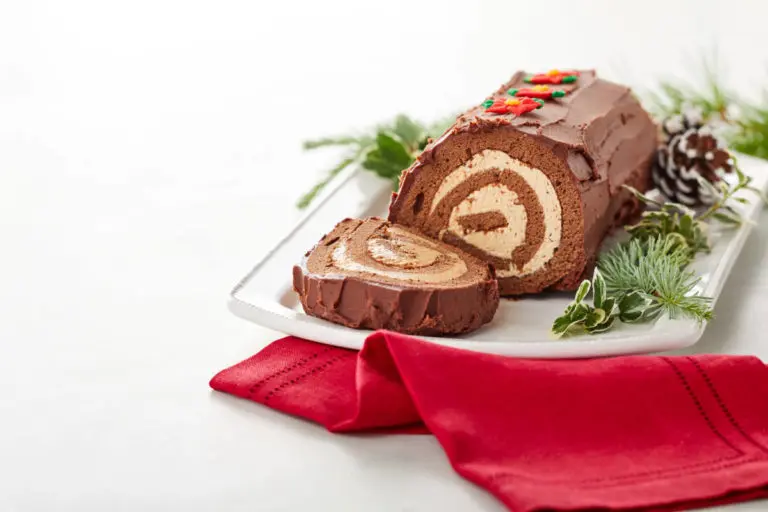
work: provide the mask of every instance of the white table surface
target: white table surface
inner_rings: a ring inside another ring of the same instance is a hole
[[[755,12],[763,2],[593,2],[588,10],[571,1],[550,0],[540,24],[524,23],[506,2],[477,2],[463,9],[444,2],[282,2],[267,7],[248,1],[17,2],[0,0],[0,511],[178,510],[501,511],[497,501],[454,474],[435,440],[426,436],[363,437],[332,435],[318,427],[208,390],[207,382],[215,372],[252,354],[279,335],[235,318],[224,308],[228,290],[297,217],[293,201],[338,154],[302,155],[299,141],[374,123],[402,110],[427,120],[478,101],[518,67],[593,66],[610,76],[643,86],[668,73],[686,74],[699,50],[716,46],[727,66],[726,81],[752,95],[764,84],[768,47],[761,43],[765,13]],[[717,307],[715,319],[694,351],[756,354],[768,360],[768,225],[765,214],[749,241]],[[754,503],[733,508],[763,511],[768,504]]]

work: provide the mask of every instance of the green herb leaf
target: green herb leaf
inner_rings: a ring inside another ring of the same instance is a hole
[[[615,297],[609,297],[604,300],[601,308],[605,311],[607,316],[613,316],[618,313],[618,309],[617,300]]]
[[[646,295],[639,291],[633,291],[624,295],[621,299],[618,306],[620,312],[619,317],[622,322],[629,323],[634,323],[642,318],[644,309],[649,305],[650,301],[646,296]]]
[[[625,189],[632,193],[633,196],[642,202],[648,205],[652,205],[661,208],[665,205],[658,201],[652,199],[646,195],[642,193],[633,187],[626,185],[622,185],[624,189]]]
[[[399,165],[403,169],[409,165],[413,161],[413,157],[408,151],[403,142],[398,140],[388,133],[379,131],[376,138],[377,147],[382,157],[396,166]]]
[[[591,309],[587,304],[582,303],[574,304],[574,308],[571,314],[571,318],[575,320],[582,321],[586,319]]]
[[[583,280],[576,292],[574,301],[577,303],[581,303],[589,292],[591,287],[591,282],[588,280]]]
[[[597,334],[608,331],[613,327],[615,320],[615,316],[611,316],[606,318],[603,322],[592,327],[587,327],[586,329],[589,334]]]
[[[606,288],[605,281],[600,272],[597,268],[595,268],[593,278],[593,301],[595,308],[602,308],[603,304],[606,300]]]
[[[603,309],[599,308],[595,308],[589,313],[584,321],[585,325],[588,329],[593,328],[603,322],[606,318],[606,313]]]
[[[425,131],[423,127],[413,121],[408,117],[404,115],[398,115],[395,120],[393,129],[392,130],[406,146],[415,150],[425,137]]]
[[[730,213],[720,212],[714,212],[711,216],[722,223],[731,225],[738,226],[742,224],[742,220],[738,217],[737,217]]]
[[[390,161],[384,158],[377,149],[370,151],[362,163],[362,167],[373,172],[383,178],[393,180],[397,178],[402,170],[401,166],[394,164]]]
[[[552,331],[555,336],[560,337],[567,334],[570,331],[574,331],[581,327],[589,312],[589,307],[585,307],[572,311],[572,314],[566,314],[556,319],[553,324]]]

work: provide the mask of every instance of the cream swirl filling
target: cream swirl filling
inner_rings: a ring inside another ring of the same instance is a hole
[[[528,217],[524,205],[519,202],[517,193],[501,183],[482,187],[472,192],[451,210],[448,227],[440,232],[441,239],[447,231],[490,255],[509,259],[513,251],[526,242],[525,236]],[[553,256],[560,243],[562,232],[562,212],[555,188],[546,175],[539,169],[531,167],[501,151],[487,149],[474,155],[470,160],[449,173],[440,185],[431,203],[431,211],[434,212],[440,202],[454,189],[473,175],[495,169],[507,173],[515,173],[524,180],[533,191],[543,210],[544,218],[544,236],[541,244],[529,260],[520,268],[510,263],[508,268],[497,268],[497,273],[500,277],[525,276],[542,268]],[[507,225],[490,230],[466,233],[457,220],[463,216],[485,212],[500,212],[506,219]]]
[[[334,266],[342,270],[372,274],[404,281],[435,283],[443,283],[462,276],[468,271],[466,264],[455,252],[445,250],[433,242],[404,231],[395,227],[387,228],[387,237],[371,237],[366,243],[365,255],[381,265],[371,264],[356,260],[353,255],[346,240],[341,240],[330,256]],[[392,267],[392,269],[386,269],[381,266]]]

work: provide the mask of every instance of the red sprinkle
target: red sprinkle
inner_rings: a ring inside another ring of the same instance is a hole
[[[493,104],[486,108],[486,111],[497,114],[513,114],[517,116],[532,111],[541,107],[542,104],[530,98],[518,98],[516,104],[507,104],[508,99],[498,99],[494,100]]]
[[[525,79],[526,83],[539,84],[552,84],[571,83],[575,81],[579,75],[579,72],[574,70],[567,71],[559,71],[556,73],[541,73],[530,76]]]

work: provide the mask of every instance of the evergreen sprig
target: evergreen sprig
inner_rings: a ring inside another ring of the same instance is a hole
[[[641,240],[635,239],[610,251],[600,258],[598,266],[605,276],[606,288],[609,294],[621,300],[627,294],[640,292],[649,302],[642,316],[643,321],[655,319],[660,313],[665,312],[673,319],[681,316],[703,321],[711,319],[710,298],[699,296],[693,292],[701,280],[693,272],[685,269],[692,260],[686,246],[680,244],[677,237],[669,236]]]
[[[693,272],[685,269],[691,260],[690,250],[675,233],[642,239],[636,238],[618,246],[601,257],[591,280],[582,281],[574,300],[553,323],[552,331],[556,338],[582,332],[593,334],[609,330],[617,319],[625,323],[651,322],[664,313],[672,318],[687,317],[702,322],[712,319],[711,299],[697,294],[695,289],[701,280]],[[590,289],[593,289],[593,304],[589,305],[584,300]]]
[[[642,213],[640,221],[634,225],[626,226],[625,230],[635,239],[643,241],[659,237],[667,239],[676,239],[680,245],[685,247],[688,255],[691,258],[699,252],[709,253],[711,249],[706,230],[706,225],[696,218],[695,212],[682,204],[670,202],[662,203],[653,199],[630,186],[623,186],[632,193],[635,197],[646,205],[652,207]]]
[[[678,203],[658,201],[629,186],[624,187],[647,207],[638,223],[625,227],[631,239],[600,257],[592,281],[585,280],[577,291],[575,299],[553,323],[552,332],[558,337],[580,332],[592,334],[610,329],[617,319],[625,323],[652,321],[664,314],[671,318],[686,317],[702,322],[712,319],[711,298],[701,296],[696,290],[700,280],[692,271],[686,269],[698,252],[710,252],[711,248],[707,233],[709,220],[715,220],[729,226],[740,226],[745,220],[732,203],[749,203],[748,199],[736,195],[742,191],[752,191],[766,201],[765,192],[751,185],[752,179],[741,171],[734,157],[734,168],[737,179],[733,185],[723,180],[713,184],[701,177],[700,182],[716,200],[704,211],[698,212]],[[591,287],[593,291],[593,304],[589,305],[584,300]]]
[[[594,272],[592,280],[584,280],[577,290],[574,301],[567,307],[563,315],[554,321],[552,331],[556,337],[562,337],[580,331],[595,334],[607,331],[612,327],[617,318],[627,322],[633,322],[642,317],[648,301],[640,292],[633,292],[625,295],[618,300],[616,296],[608,296],[606,281],[597,267]],[[585,299],[590,291],[592,291],[592,305],[588,304]]]
[[[713,218],[723,223],[736,226],[740,226],[744,221],[740,213],[732,206],[731,202],[736,202],[742,204],[746,204],[750,201],[743,197],[736,197],[736,194],[743,190],[752,192],[757,195],[764,204],[768,204],[768,200],[764,191],[751,185],[752,177],[746,175],[741,171],[735,158],[732,156],[734,160],[734,169],[737,177],[737,181],[733,186],[722,180],[714,184],[700,177],[699,180],[700,185],[708,189],[711,195],[716,198],[715,202],[706,210],[698,216],[698,221],[704,221],[710,218]]]
[[[768,93],[763,94],[762,104],[749,104],[743,101],[737,103],[740,114],[733,121],[733,134],[728,136],[730,145],[733,150],[741,153],[761,158],[768,159]]]
[[[699,252],[710,253],[711,247],[707,234],[708,228],[707,220],[714,219],[726,225],[739,226],[745,221],[742,216],[732,203],[748,204],[749,200],[744,197],[735,197],[738,193],[744,190],[754,193],[760,197],[762,201],[768,203],[768,199],[763,191],[751,185],[752,178],[742,173],[734,157],[734,166],[737,182],[732,185],[723,180],[713,184],[703,178],[699,178],[700,185],[708,189],[711,196],[715,198],[714,203],[705,210],[699,213],[679,203],[657,201],[629,186],[623,186],[650,209],[644,211],[639,222],[624,228],[633,239],[646,240],[657,236],[668,237],[676,237],[681,245],[685,246],[691,258]]]
[[[737,101],[735,95],[722,84],[720,77],[721,67],[716,54],[702,56],[699,62],[699,79],[696,86],[677,80],[663,80],[659,82],[657,90],[650,91],[647,95],[650,110],[659,117],[664,117],[681,113],[687,106],[692,106],[701,110],[706,120],[718,119],[727,120],[729,116],[730,107]]]
[[[336,165],[327,172],[325,177],[317,183],[298,200],[297,207],[301,209],[306,208],[334,177],[351,165],[358,165],[365,169],[391,181],[394,189],[398,186],[401,172],[410,165],[424,148],[430,139],[439,136],[452,124],[453,118],[447,119],[428,125],[417,122],[404,115],[398,115],[391,123],[378,126],[371,133],[357,136],[348,135],[307,141],[302,145],[306,151],[327,147],[348,147],[347,155]]]

